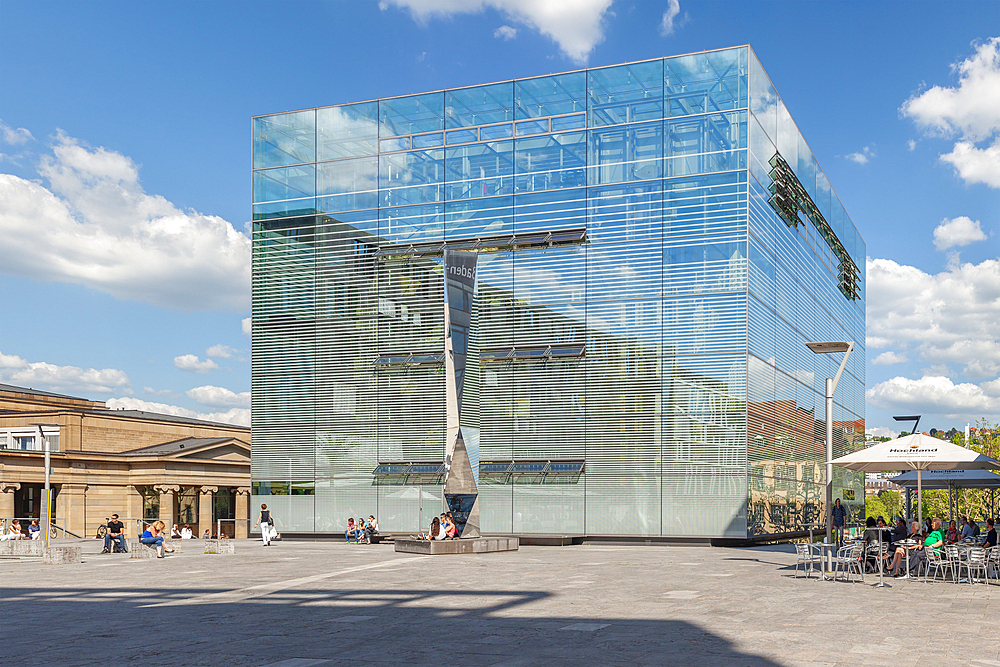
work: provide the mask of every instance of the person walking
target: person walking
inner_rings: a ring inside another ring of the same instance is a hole
[[[263,546],[268,546],[271,540],[270,529],[273,524],[273,519],[270,512],[267,508],[267,504],[262,504],[258,519],[255,525],[255,528],[258,524],[260,526],[263,539]]]
[[[843,541],[846,524],[847,514],[846,508],[842,506],[840,498],[837,498],[831,511],[831,520],[835,541],[838,545]]]

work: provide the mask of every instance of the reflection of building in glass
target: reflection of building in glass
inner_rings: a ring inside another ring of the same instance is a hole
[[[807,340],[864,340],[864,243],[748,46],[576,72],[254,118],[253,478],[255,491],[307,485],[312,493],[266,499],[292,531],[337,531],[349,516],[376,514],[383,530],[416,530],[421,505],[425,518],[442,506],[441,476],[408,466],[443,463],[446,438],[442,253],[446,247],[478,252],[474,339],[479,358],[469,360],[462,435],[478,445],[481,524],[484,533],[513,532],[733,537],[794,531],[823,511],[823,387],[840,360],[808,351]],[[864,354],[854,354],[837,389],[835,452],[859,447],[864,419]],[[862,487],[852,472],[835,479],[840,496]]]

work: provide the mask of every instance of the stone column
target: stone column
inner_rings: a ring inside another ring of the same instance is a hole
[[[143,496],[139,488],[135,485],[126,485],[126,506],[124,515],[129,521],[124,521],[125,525],[125,533],[126,537],[139,537],[142,531],[138,529],[140,525],[134,520],[143,518],[144,505],[143,500]],[[139,535],[131,535],[134,530],[139,530]]]
[[[180,489],[180,485],[158,485],[153,487],[159,494],[159,520],[165,524],[168,536],[174,522],[174,515],[176,500],[176,496]]]
[[[0,482],[0,526],[6,533],[6,529],[9,524],[9,520],[15,517],[15,491],[20,489],[20,483],[14,482]]]
[[[86,491],[88,487],[86,484],[64,484],[60,485],[57,501],[57,523],[65,529],[82,537],[93,537],[87,531]],[[98,522],[102,521],[104,517],[99,517]],[[56,534],[61,535],[61,531]]]
[[[213,501],[214,495],[218,490],[218,486],[202,486],[200,489],[199,506],[199,517],[196,537],[201,537],[207,528],[210,533],[214,532],[213,519]]]
[[[251,487],[239,487],[236,489],[235,502],[235,516],[236,522],[235,539],[246,539],[249,535],[249,527],[251,523],[249,503]]]

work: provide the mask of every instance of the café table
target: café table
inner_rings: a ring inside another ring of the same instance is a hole
[[[897,541],[896,545],[904,548],[906,560],[906,574],[898,578],[903,579],[907,579],[911,578],[909,573],[910,551],[911,551],[910,547],[916,546],[918,542],[911,539],[904,539],[906,540]]]
[[[825,561],[825,566],[822,567],[821,579],[825,580],[833,580],[836,578],[828,575],[833,573],[832,568],[833,552],[838,547],[838,543],[829,543],[824,541],[820,543],[815,543],[810,546],[820,552],[821,562],[821,566]]]

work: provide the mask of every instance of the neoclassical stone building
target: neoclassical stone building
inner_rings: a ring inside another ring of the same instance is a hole
[[[250,428],[140,411],[108,409],[103,402],[0,384],[0,520],[39,518],[44,485],[44,441],[48,441],[51,453],[50,483],[54,496],[54,523],[79,536],[95,536],[98,527],[114,512],[127,519],[162,519],[167,525],[188,524],[200,535],[208,528],[214,533],[220,519],[225,534],[246,537],[248,532],[250,480]],[[137,522],[127,523],[129,536],[136,530]]]

